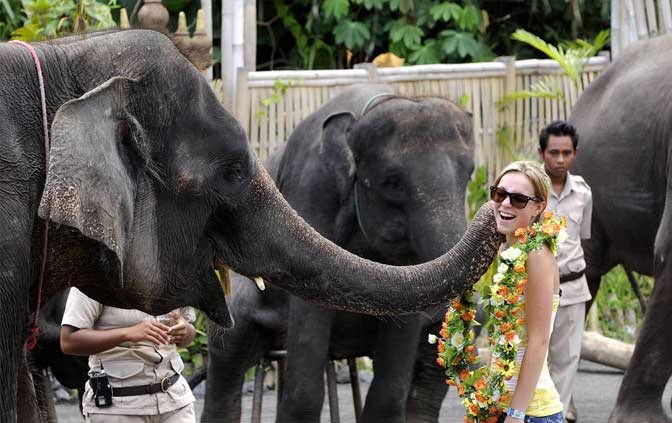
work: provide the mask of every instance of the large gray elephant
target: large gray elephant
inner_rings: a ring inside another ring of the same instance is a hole
[[[222,327],[232,325],[222,289],[212,269],[224,265],[244,275],[264,279],[306,299],[339,309],[378,314],[416,311],[446,302],[476,281],[494,255],[498,244],[491,206],[485,207],[456,248],[428,264],[408,267],[385,266],[356,257],[320,236],[288,206],[263,168],[258,165],[240,125],[219,103],[207,82],[164,35],[150,31],[123,31],[71,37],[34,45],[45,76],[47,115],[51,132],[50,163],[45,169],[45,152],[38,79],[31,54],[20,44],[0,44],[0,331],[0,422],[36,421],[34,394],[23,354],[30,313],[35,307],[45,218],[49,223],[49,244],[43,293],[44,301],[71,284],[103,303],[161,314],[186,304],[200,308]]]
[[[393,265],[405,265],[429,261],[449,249],[460,239],[466,227],[465,206],[466,186],[473,169],[473,135],[470,115],[448,100],[432,97],[413,99],[398,96],[390,85],[355,85],[330,101],[308,117],[294,130],[287,143],[268,160],[267,169],[288,202],[317,231],[340,246],[365,258]],[[278,422],[319,422],[324,396],[323,373],[329,357],[373,356],[375,373],[362,413],[362,422],[436,422],[447,389],[441,368],[435,364],[436,349],[427,343],[427,332],[438,333],[443,313],[412,314],[392,319],[381,319],[352,313],[331,311],[275,290],[264,292],[240,285],[231,300],[231,311],[240,326],[217,337],[221,330],[210,328],[208,385],[202,421],[240,422],[240,395],[245,371],[272,348],[287,348],[288,354],[283,396],[279,409]]]
[[[640,422],[645,423],[670,422],[661,405],[663,391],[672,373],[672,350],[669,345],[672,332],[672,140],[672,77],[672,36],[663,36],[632,45],[602,74],[582,94],[572,112],[571,121],[578,129],[580,140],[574,171],[583,176],[593,189],[593,212],[591,238],[584,246],[587,265],[587,276],[593,295],[597,290],[601,276],[619,263],[637,272],[655,276],[656,282],[632,359],[621,386],[615,408],[610,417],[610,423]]]

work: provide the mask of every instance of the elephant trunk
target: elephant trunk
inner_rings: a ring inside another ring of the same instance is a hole
[[[259,276],[297,296],[328,308],[375,315],[396,314],[423,310],[428,307],[446,303],[472,286],[486,270],[496,253],[502,238],[496,231],[492,206],[488,202],[477,214],[465,234],[453,249],[433,261],[419,265],[404,267],[387,266],[369,261],[347,252],[321,236],[296,214],[281,195],[264,169],[259,166],[248,193],[250,197],[232,212],[232,221],[244,223],[240,226],[225,228],[230,240],[236,242],[235,254],[230,254],[226,261],[236,271],[249,277]]]

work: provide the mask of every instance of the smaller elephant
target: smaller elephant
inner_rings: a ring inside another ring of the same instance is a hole
[[[56,421],[56,412],[53,397],[51,380],[48,374],[49,368],[54,378],[66,388],[77,389],[81,408],[81,401],[88,378],[88,361],[86,357],[66,355],[62,351],[60,345],[60,330],[62,317],[65,309],[65,305],[69,291],[69,289],[50,299],[43,307],[40,314],[39,325],[40,330],[36,347],[32,350],[27,351],[27,363],[32,376],[42,421],[49,422]]]
[[[297,127],[284,147],[270,158],[266,166],[280,191],[294,209],[321,234],[343,248],[370,260],[393,265],[406,265],[426,262],[439,256],[456,244],[466,229],[465,200],[466,185],[473,170],[473,138],[470,114],[447,100],[434,97],[412,99],[396,95],[394,88],[387,85],[373,84],[352,87],[320,108]],[[439,333],[442,311],[436,310],[383,319],[353,313],[329,311],[278,290],[259,291],[244,284],[235,290],[230,307],[238,326],[218,339],[216,330],[211,331],[208,385],[203,421],[240,422],[240,388],[244,371],[271,348],[288,349],[287,368],[278,422],[319,422],[324,398],[323,374],[328,358],[374,357],[374,377],[363,408],[361,422],[436,422],[447,389],[441,369],[435,365],[435,349],[427,343],[427,332]]]

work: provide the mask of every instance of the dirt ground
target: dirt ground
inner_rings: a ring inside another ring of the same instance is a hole
[[[578,410],[580,423],[599,423],[606,422],[616,399],[623,375],[621,371],[582,360],[575,390],[575,404]],[[442,405],[440,422],[462,422],[463,409],[454,390],[451,390]],[[340,418],[342,423],[350,423],[355,421],[350,386],[349,384],[338,384]],[[57,405],[57,411],[60,423],[80,423],[85,420],[80,416],[77,405],[72,403],[62,403]],[[276,400],[275,391],[269,391],[264,393],[262,423],[271,423],[275,421],[275,412]],[[252,398],[252,394],[244,394],[243,399],[243,413],[242,422],[249,422]],[[672,395],[672,383],[668,383],[663,400],[664,409],[670,415],[670,402]],[[199,421],[203,405],[203,397],[197,393],[196,411]],[[329,416],[329,406],[325,403],[321,421],[326,423],[330,421]],[[363,392],[367,391],[369,385],[363,383],[361,387]]]

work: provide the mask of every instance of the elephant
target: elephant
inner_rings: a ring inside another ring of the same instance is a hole
[[[230,268],[243,275],[264,280],[301,297],[336,309],[383,315],[417,311],[447,302],[473,284],[494,257],[499,241],[491,203],[484,207],[455,248],[429,263],[404,268],[367,261],[340,248],[317,233],[288,205],[252,152],[242,126],[222,107],[207,81],[164,34],[147,30],[126,30],[77,35],[34,44],[35,56],[24,44],[0,43],[0,288],[0,399],[0,422],[37,421],[35,394],[27,369],[24,347],[31,314],[39,304],[69,286],[75,286],[91,297],[110,306],[137,309],[157,316],[182,306],[195,306],[224,328],[232,324],[223,290],[213,268]],[[39,58],[46,96],[44,116],[37,62]]]
[[[578,153],[572,171],[583,176],[592,189],[593,203],[591,238],[583,243],[586,263],[586,276],[594,296],[599,286],[601,276],[618,264],[643,274],[653,275],[656,281],[629,367],[626,372],[609,423],[632,422],[670,422],[661,405],[663,391],[672,373],[672,353],[667,336],[672,326],[672,191],[672,126],[670,122],[672,84],[668,71],[672,66],[672,36],[667,35],[634,44],[625,50],[580,96],[571,114],[570,121],[577,129],[580,138]]]
[[[364,258],[394,265],[405,265],[425,262],[441,255],[458,241],[466,228],[465,207],[466,186],[474,167],[471,115],[451,102],[437,97],[414,99],[398,96],[392,86],[383,84],[363,84],[353,86],[329,101],[299,124],[285,145],[270,157],[266,167],[289,204],[317,231],[338,245]],[[231,310],[238,327],[224,332],[210,325],[208,382],[202,421],[240,422],[240,395],[245,371],[271,349],[287,349],[287,363],[283,394],[278,411],[278,422],[319,422],[324,398],[323,374],[329,357],[347,358],[365,355],[374,357],[374,377],[363,408],[361,422],[437,422],[441,404],[448,389],[441,368],[435,364],[436,349],[427,343],[427,333],[439,333],[443,309],[385,319],[346,312],[334,312],[278,290],[259,291],[237,280],[238,284],[231,301]]]
[[[81,400],[84,393],[85,384],[88,379],[88,357],[65,355],[60,348],[60,328],[69,289],[65,291],[55,295],[41,309],[39,324],[40,331],[35,349],[27,351],[27,363],[34,383],[38,406],[41,416],[41,421],[48,422],[56,421],[56,411],[53,399],[52,383],[48,373],[49,369],[55,379],[64,387],[77,390],[81,408]]]

